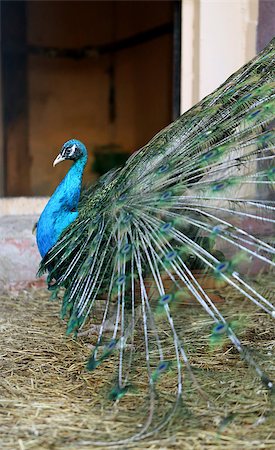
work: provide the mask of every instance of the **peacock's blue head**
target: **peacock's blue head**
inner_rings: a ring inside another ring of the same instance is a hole
[[[84,144],[78,140],[74,139],[71,139],[64,143],[61,150],[59,154],[56,158],[53,163],[53,166],[55,166],[59,163],[65,160],[71,160],[76,161],[82,158],[83,159],[87,159],[87,152],[86,148]]]

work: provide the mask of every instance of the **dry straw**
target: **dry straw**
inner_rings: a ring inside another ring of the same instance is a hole
[[[114,359],[107,360],[92,373],[85,371],[85,363],[90,353],[90,337],[75,338],[65,336],[65,325],[59,318],[59,302],[50,302],[48,291],[40,289],[31,289],[20,293],[0,296],[1,309],[0,328],[1,373],[0,390],[0,450],[38,450],[93,449],[92,440],[113,440],[135,433],[144,418],[144,405],[146,380],[137,366],[134,383],[135,387],[117,404],[112,404],[107,394],[111,387]],[[209,338],[210,322],[196,305],[181,305],[177,313],[177,320],[181,320],[185,338],[185,347],[189,349],[190,360],[195,373],[203,388],[209,395],[214,405],[210,408],[187,379],[184,383],[184,401],[179,413],[166,430],[148,440],[117,448],[154,449],[222,449],[226,450],[249,449],[275,449],[273,399],[227,341],[222,347],[209,351]],[[271,377],[275,380],[274,343],[274,321],[245,301],[233,296],[232,292],[227,291],[227,299],[222,306],[224,314],[239,325],[239,333],[243,343],[253,349],[253,355]],[[173,394],[173,379],[167,375],[167,387],[161,394],[159,410]],[[261,279],[263,289],[270,280]],[[136,352],[142,351],[142,346],[137,347]],[[167,336],[167,346],[171,345]]]

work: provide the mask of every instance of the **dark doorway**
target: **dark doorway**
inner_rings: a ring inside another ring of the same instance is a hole
[[[86,173],[86,181],[91,182],[111,164],[119,164],[131,153],[143,145],[157,132],[179,114],[180,78],[180,2],[176,1],[46,1],[42,2],[32,1],[2,2],[2,78],[5,148],[5,195],[49,195],[67,170],[67,165],[58,167],[52,172],[51,163],[63,142],[72,137],[83,140],[89,149],[91,162]]]

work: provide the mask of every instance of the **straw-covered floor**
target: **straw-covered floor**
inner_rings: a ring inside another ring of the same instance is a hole
[[[136,432],[143,420],[146,408],[146,380],[136,367],[135,387],[127,393],[117,405],[108,399],[113,375],[113,359],[107,360],[93,372],[88,372],[84,367],[90,352],[87,338],[65,337],[65,324],[59,319],[59,302],[49,301],[49,293],[43,289],[31,289],[20,293],[0,296],[1,368],[0,393],[0,448],[12,450],[50,449],[54,450],[95,448],[90,441],[115,439]],[[181,321],[185,330],[185,347],[190,349],[190,361],[200,385],[211,399],[212,407],[202,398],[188,380],[184,381],[184,400],[179,412],[168,428],[144,441],[116,448],[177,449],[275,449],[273,398],[228,342],[214,350],[209,350],[209,339],[210,321],[201,313],[199,306],[178,307],[177,320]],[[228,317],[239,324],[239,334],[243,343],[253,349],[253,356],[274,380],[274,321],[263,312],[231,295],[228,301],[222,306]],[[167,374],[167,388],[162,397],[169,402],[173,388],[173,378]],[[166,402],[160,402],[160,416],[162,405]]]

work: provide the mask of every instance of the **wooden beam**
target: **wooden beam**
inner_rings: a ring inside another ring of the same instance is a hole
[[[27,61],[26,30],[26,5],[25,1],[3,1],[1,4],[1,29],[2,53],[1,57],[2,81],[3,121],[4,131],[4,155],[5,159],[4,163],[5,175],[5,195],[9,196],[30,195],[30,159],[28,149],[28,106]]]
[[[138,46],[173,32],[173,23],[168,22],[147,30],[140,32],[128,37],[108,43],[97,46],[87,46],[80,48],[70,48],[48,47],[36,45],[33,44],[28,46],[28,50],[30,54],[43,56],[53,58],[67,58],[76,60],[80,60],[86,58],[96,58],[103,55],[115,53]]]

